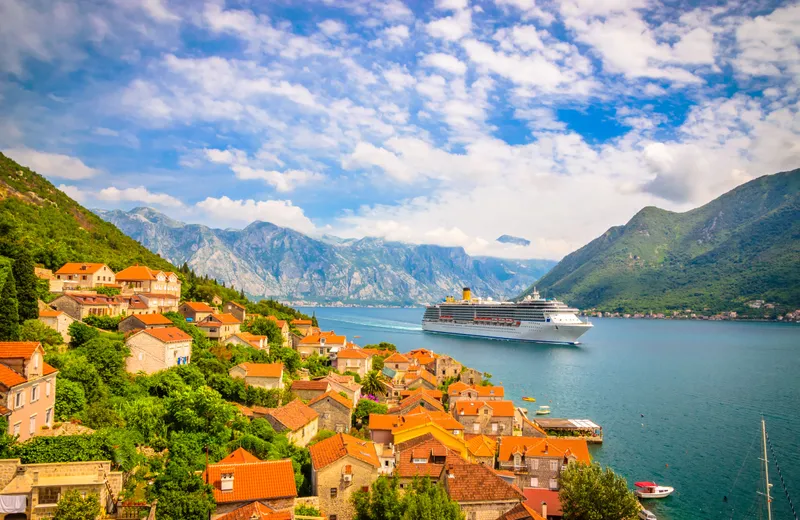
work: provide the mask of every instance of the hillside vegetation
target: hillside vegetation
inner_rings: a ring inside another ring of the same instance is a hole
[[[703,206],[684,213],[674,213],[654,207],[645,207],[625,225],[614,227],[582,248],[568,255],[534,285],[543,293],[581,308],[620,312],[661,312],[688,308],[707,311],[748,310],[744,302],[760,299],[791,309],[800,307],[800,169],[758,178],[731,191]],[[520,296],[531,293],[531,287]]]

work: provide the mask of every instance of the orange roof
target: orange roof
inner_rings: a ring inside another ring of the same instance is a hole
[[[136,281],[155,280],[158,272],[152,270],[146,266],[135,265],[126,268],[116,274],[117,281]]]
[[[469,463],[463,460],[451,464],[449,459],[445,469],[447,476],[443,481],[450,498],[458,502],[508,501],[513,500],[520,501],[525,497],[519,488],[508,483],[491,469],[481,464]]]
[[[226,303],[242,309],[245,309],[245,306],[237,302],[233,301],[230,301]]]
[[[397,406],[389,409],[388,413],[392,414],[393,413],[415,405],[422,401],[426,402],[435,409],[440,411],[444,411],[443,405],[433,397],[425,393],[417,393],[399,402]]]
[[[238,403],[229,403],[234,405],[242,414],[248,417],[253,417],[253,411],[254,410],[249,407],[242,405]]]
[[[222,516],[217,518],[217,520],[292,520],[292,510],[277,511],[257,501],[250,503]]]
[[[513,402],[509,401],[478,401],[466,400],[455,403],[455,417],[463,415],[470,416],[474,416],[478,415],[480,409],[485,405],[489,407],[492,411],[492,415],[498,417],[513,417],[515,413],[515,408]]]
[[[219,314],[212,314],[211,317],[225,325],[241,324],[241,321],[236,318],[236,317],[229,313],[221,313]]]
[[[166,317],[161,314],[141,314],[139,315],[132,315],[124,320],[133,319],[138,320],[146,325],[172,325],[173,323],[170,319]]]
[[[418,379],[422,379],[430,383],[435,388],[437,382],[435,376],[431,374],[426,370],[418,370],[420,371],[406,373],[405,378],[406,384],[411,384],[414,380]]]
[[[455,395],[466,389],[470,388],[470,386],[460,381],[458,381],[449,385],[447,390],[449,395]]]
[[[309,447],[312,463],[315,470],[319,470],[344,457],[349,456],[378,468],[381,466],[376,452],[374,442],[362,440],[340,432],[339,434],[319,442]]]
[[[169,343],[191,341],[192,337],[178,328],[173,326],[174,327],[170,327],[147,329],[142,329],[140,332],[155,338],[164,343]]]
[[[467,390],[474,390],[479,398],[490,397],[504,397],[504,387],[500,386],[467,385],[460,382],[451,384],[448,388],[448,395],[452,396],[460,394]]]
[[[514,454],[518,453],[528,457],[561,457],[574,456],[579,462],[591,463],[591,459],[586,441],[582,439],[549,437],[545,438],[531,437],[503,436],[500,443],[499,460],[506,461],[513,460]]]
[[[369,421],[369,426],[370,430],[390,430],[395,433],[420,426],[429,423],[435,423],[444,429],[449,431],[456,430],[462,430],[465,428],[460,423],[451,416],[445,412],[439,411],[429,411],[422,408],[417,408],[404,415],[396,415],[370,414]]]
[[[266,318],[275,322],[279,328],[284,328],[287,324],[288,323],[284,320],[280,320],[278,319],[274,316],[271,315],[266,317]]]
[[[399,454],[399,459],[395,468],[395,473],[400,477],[407,477],[425,476],[438,478],[447,462],[460,461],[461,457],[455,452],[451,450],[430,434],[426,434],[415,439],[408,441],[396,446],[396,450]]]
[[[497,520],[546,520],[537,512],[523,502],[521,502],[498,518]]]
[[[329,391],[324,393],[309,401],[308,406],[312,406],[312,405],[321,401],[327,398],[330,398],[349,409],[353,409],[353,404],[351,400],[346,398],[342,396],[337,392]]]
[[[418,394],[425,394],[434,399],[441,402],[443,395],[442,391],[437,389],[430,389],[422,387],[411,390],[401,390],[400,395],[403,400]]]
[[[213,313],[214,309],[204,302],[184,302],[184,306],[185,305],[195,312],[206,312]]]
[[[346,359],[366,359],[370,357],[370,354],[364,352],[360,349],[346,349],[338,352],[337,354],[337,358]]]
[[[5,358],[18,358],[29,359],[37,348],[41,345],[39,342],[27,341],[19,341],[15,342],[0,342],[0,359]]]
[[[325,392],[328,390],[330,383],[324,380],[315,380],[307,381],[301,380],[297,380],[292,382],[291,389],[294,391],[301,390],[315,390]]]
[[[27,382],[27,379],[5,365],[0,364],[0,384],[4,385],[7,388],[11,388],[17,385]]]
[[[312,320],[298,319],[293,319],[291,322],[292,325],[312,325]]]
[[[55,274],[69,275],[76,274],[94,274],[106,265],[102,263],[67,263],[57,270]]]
[[[282,377],[283,367],[283,363],[273,363],[269,364],[265,363],[256,363],[246,362],[238,365],[237,366],[244,369],[247,377],[255,377],[278,378]]]
[[[42,374],[45,375],[49,375],[58,371],[58,370],[47,363],[43,361],[43,365]]]
[[[300,399],[297,399],[279,408],[269,409],[267,413],[291,431],[296,431],[309,423],[316,418],[318,418],[317,412],[305,405]]]
[[[64,313],[61,311],[47,309],[45,310],[40,310],[39,313],[39,317],[56,317]]]
[[[310,344],[319,344],[322,338],[324,338],[326,344],[339,344],[344,345],[346,340],[345,336],[336,335],[332,330],[328,332],[321,332],[308,335],[301,339],[300,343],[301,345]]]
[[[207,471],[203,471],[203,479],[213,486],[213,494],[217,503],[242,502],[283,498],[295,498],[297,493],[292,462],[289,458],[284,460],[243,462],[219,462],[208,466]],[[221,478],[222,474],[233,474],[233,491],[221,491]]]
[[[220,464],[233,464],[253,462],[258,462],[261,460],[256,457],[244,449],[239,447],[230,454],[218,462]]]
[[[384,363],[408,363],[411,361],[407,357],[399,353],[395,352],[384,360]]]
[[[469,452],[476,457],[495,457],[497,443],[492,439],[484,435],[476,435],[467,441],[467,447]]]

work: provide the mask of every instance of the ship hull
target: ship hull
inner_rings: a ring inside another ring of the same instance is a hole
[[[588,323],[567,324],[548,322],[523,322],[518,326],[509,326],[485,325],[465,323],[439,322],[425,320],[422,324],[423,331],[427,332],[489,339],[515,341],[563,344],[579,344],[578,339],[593,326]]]

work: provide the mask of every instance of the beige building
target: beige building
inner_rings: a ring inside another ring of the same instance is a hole
[[[201,321],[195,324],[208,338],[223,341],[232,335],[240,332],[241,322],[230,314],[225,313],[221,314],[212,314],[208,316]]]
[[[355,378],[353,376],[337,374],[333,372],[321,379],[330,383],[330,390],[337,392],[344,392],[352,401],[354,406],[356,406],[361,397],[361,385],[355,382]]]
[[[511,435],[513,431],[515,412],[514,404],[510,401],[458,401],[451,409],[452,414],[464,427],[465,434],[481,434],[496,437],[502,435]]]
[[[318,428],[333,431],[339,433],[347,433],[350,429],[352,418],[353,404],[349,399],[335,392],[329,391],[311,400],[307,405],[319,415]]]
[[[67,263],[54,273],[55,279],[62,283],[62,290],[67,290],[88,289],[110,285],[114,285],[116,282],[115,274],[107,265],[100,263]]]
[[[460,381],[452,384],[448,387],[448,398],[451,406],[455,403],[461,401],[475,400],[490,401],[497,401],[505,399],[503,387],[497,386],[468,385]]]
[[[325,357],[329,357],[331,353],[335,353],[344,349],[346,342],[346,337],[335,334],[333,331],[321,331],[321,332],[309,334],[299,340],[295,348],[303,360],[315,354]]]
[[[461,363],[460,363],[450,356],[446,355],[437,355],[433,362],[428,363],[426,367],[436,378],[437,382],[437,386],[445,382],[445,380],[459,377],[463,367]]]
[[[288,511],[291,515],[294,509],[297,492],[291,459],[263,461],[241,448],[239,448],[219,462],[208,465],[202,476],[204,481],[211,485],[217,509],[211,514],[211,520],[215,520],[255,502],[267,506],[274,511]],[[250,520],[250,517],[239,517],[243,520]]]
[[[0,342],[0,414],[6,416],[8,421],[8,433],[24,441],[38,434],[42,427],[49,427],[53,425],[57,370],[44,362],[44,350],[40,342]]]
[[[229,370],[229,375],[234,378],[244,379],[246,385],[267,389],[277,389],[282,388],[283,371],[283,367],[282,363],[263,364],[246,362],[235,366]]]
[[[149,267],[136,265],[124,269],[116,274],[116,282],[121,285],[123,293],[139,293],[168,294],[180,299],[181,293],[181,287],[182,283],[175,273],[152,270]]]
[[[125,342],[131,353],[126,362],[126,371],[135,374],[139,372],[150,374],[176,366],[188,364],[191,357],[192,337],[175,326],[171,327],[142,329],[128,337]]]
[[[477,370],[470,368],[464,368],[459,376],[459,380],[464,383],[468,385],[480,385],[483,379],[483,373]]]
[[[67,491],[76,490],[83,494],[96,494],[104,512],[111,513],[123,486],[123,472],[111,471],[111,461],[103,461],[31,464],[21,464],[20,459],[2,459],[0,465],[0,517],[8,519],[15,518],[36,520],[52,518],[59,500]]]
[[[308,401],[320,396],[324,394],[330,390],[330,383],[322,378],[318,380],[312,380],[308,381],[304,380],[296,380],[292,382],[291,391],[303,400]]]
[[[38,267],[34,267],[34,273],[36,277],[42,280],[46,280],[48,283],[48,288],[49,292],[54,293],[63,292],[63,288],[64,284],[63,280],[57,279],[51,270]]]
[[[305,336],[312,333],[314,328],[312,324],[312,320],[299,319],[295,319],[291,321],[291,327],[292,327],[299,331],[302,336]]]
[[[242,322],[246,321],[246,310],[245,306],[237,302],[233,301],[227,301],[223,307],[223,311],[232,315]]]
[[[291,334],[289,325],[287,321],[278,319],[274,316],[267,316],[267,319],[274,321],[280,330],[283,339],[282,346],[283,348],[287,348],[291,347]]]
[[[351,372],[356,373],[363,379],[366,374],[372,370],[372,356],[360,349],[352,348],[348,348],[337,353],[333,365],[340,373]]]
[[[57,310],[64,312],[76,320],[82,320],[88,316],[92,315],[97,316],[114,316],[125,315],[127,311],[127,304],[120,298],[95,294],[81,293],[72,293],[60,296],[51,302],[51,306]]]
[[[412,364],[416,363],[411,359],[398,352],[396,352],[384,359],[384,367],[387,367],[396,372],[406,372]]]
[[[39,321],[45,325],[60,333],[64,339],[64,343],[69,343],[71,339],[69,332],[69,325],[73,323],[76,320],[62,311],[49,309],[39,310]]]
[[[255,335],[248,332],[243,332],[243,331],[234,334],[225,339],[225,344],[230,344],[246,346],[269,352],[270,348],[269,346],[268,337],[263,335]]]
[[[172,321],[161,314],[137,314],[135,315],[131,315],[120,321],[118,328],[119,331],[125,333],[141,329],[148,329],[159,328],[174,327],[174,323]]]
[[[349,520],[355,515],[351,498],[354,492],[369,487],[379,476],[380,463],[374,443],[340,433],[309,447],[312,463],[312,492],[319,497],[320,508],[328,519]]]
[[[267,409],[264,416],[277,432],[286,432],[288,438],[298,446],[305,447],[316,435],[318,431],[318,413],[297,399],[281,407],[272,409]]]
[[[204,302],[184,302],[179,307],[178,312],[183,315],[187,322],[196,323],[215,313],[215,310],[210,306]]]

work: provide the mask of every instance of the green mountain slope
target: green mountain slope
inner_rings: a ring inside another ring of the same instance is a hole
[[[687,308],[716,311],[745,309],[744,302],[756,298],[795,308],[800,307],[800,169],[758,178],[731,191],[703,206],[684,213],[675,213],[652,207],[644,208],[625,225],[611,228],[601,236],[566,257],[534,285],[542,292],[579,307],[622,312],[647,311],[657,312]]]

